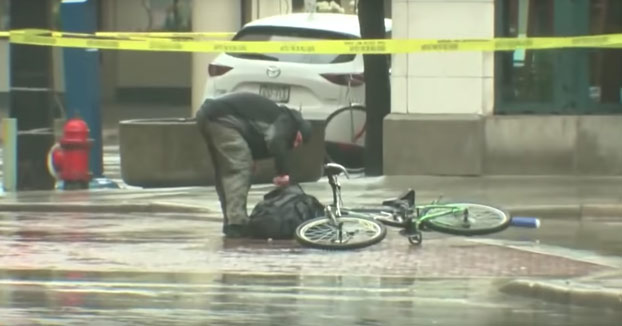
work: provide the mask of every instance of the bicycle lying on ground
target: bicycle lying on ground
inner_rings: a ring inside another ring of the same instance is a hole
[[[297,241],[305,246],[322,249],[338,250],[363,248],[381,242],[386,236],[387,231],[386,226],[401,228],[400,233],[405,236],[411,244],[419,245],[423,240],[422,231],[431,230],[449,234],[470,236],[475,235],[484,235],[502,231],[511,225],[511,219],[509,214],[502,210],[491,206],[473,203],[442,203],[438,201],[424,205],[415,205],[415,192],[411,188],[398,198],[383,201],[381,207],[355,208],[344,208],[341,196],[341,186],[338,178],[341,173],[350,178],[347,170],[341,165],[334,163],[328,163],[324,167],[327,178],[332,190],[333,202],[325,207],[325,216],[318,217],[304,222],[297,227],[295,234]]]

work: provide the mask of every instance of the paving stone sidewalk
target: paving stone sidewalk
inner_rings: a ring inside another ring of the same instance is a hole
[[[351,207],[378,203],[383,199],[395,196],[409,187],[416,188],[418,203],[426,203],[442,196],[446,200],[473,201],[487,203],[507,209],[514,215],[526,215],[540,217],[545,224],[548,219],[585,219],[600,218],[617,219],[622,218],[622,178],[614,177],[514,176],[484,177],[389,176],[385,177],[356,177],[342,182],[345,203]],[[217,220],[221,218],[216,194],[213,187],[199,187],[144,189],[122,185],[122,189],[102,189],[82,191],[42,191],[3,193],[0,197],[0,211],[56,211],[131,212],[185,212],[205,214],[207,218]],[[622,310],[622,269],[610,266],[603,269],[597,269],[588,277],[544,280],[527,277],[522,279],[520,273],[515,275],[518,279],[513,280],[501,287],[502,291],[556,302]],[[303,188],[324,202],[331,201],[331,193],[325,179],[318,182],[302,184]],[[254,185],[249,196],[249,208],[271,189],[272,185]]]

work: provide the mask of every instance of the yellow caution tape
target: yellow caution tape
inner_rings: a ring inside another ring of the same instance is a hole
[[[25,29],[23,30],[14,30],[15,33],[44,36],[50,36],[55,38],[68,37],[108,38],[129,39],[135,38],[142,39],[146,39],[150,38],[157,39],[177,39],[175,38],[192,39],[219,38],[226,38],[231,37],[236,33],[226,32],[96,32],[95,34],[68,32],[56,31],[41,29]],[[9,31],[4,32],[0,31],[0,36],[8,37],[10,33]]]
[[[121,39],[189,39],[193,40],[202,39],[219,39],[232,37],[235,33],[227,32],[96,32],[95,34],[77,33],[45,30],[33,29],[16,31],[16,32],[22,33],[33,34],[43,36],[50,36],[55,38],[64,37],[112,38]],[[11,32],[7,31],[0,31],[0,38],[9,38]]]
[[[213,38],[225,38],[232,37],[235,33],[221,32],[208,32],[204,33],[198,32],[185,32],[181,33],[173,32],[97,32],[94,34],[77,33],[54,31],[40,31],[36,34],[47,34],[57,38],[60,37],[96,37],[107,38],[130,39],[134,38],[143,39],[147,39],[151,38],[158,39],[190,39]]]
[[[95,35],[101,37],[129,38],[133,37],[142,38],[190,38],[194,39],[199,38],[225,38],[232,37],[236,33],[228,32],[96,32]]]
[[[271,41],[239,41],[176,39],[171,37],[186,37],[191,38],[202,33],[170,33],[160,38],[154,37],[154,33],[139,34],[144,36],[134,37],[129,33],[103,32],[95,34],[70,33],[39,30],[18,30],[9,32],[10,42],[18,44],[80,48],[90,48],[124,50],[186,52],[221,52],[244,53],[297,53],[320,54],[383,54],[421,52],[489,51],[505,51],[521,49],[531,49],[531,50],[586,47],[609,48],[622,48],[622,34],[614,34],[572,37],[508,38],[461,40],[439,40],[391,39],[300,41],[275,42]]]

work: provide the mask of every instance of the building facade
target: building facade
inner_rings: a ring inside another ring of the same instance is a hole
[[[385,120],[384,151],[384,169],[386,174],[488,175],[508,174],[585,174],[612,175],[622,174],[622,144],[618,140],[622,135],[620,127],[622,107],[622,51],[618,49],[558,49],[532,51],[425,53],[396,54],[393,61],[391,115]],[[622,33],[622,2],[614,0],[441,0],[435,1],[393,0],[393,38],[470,38],[560,36]]]
[[[409,53],[392,55],[391,96],[391,114],[385,120],[384,170],[388,174],[429,174],[452,175],[509,174],[622,174],[622,143],[616,140],[622,136],[621,120],[622,104],[622,49],[596,49],[523,50],[496,52]],[[622,0],[386,0],[386,13],[393,21],[393,39],[473,38],[558,36],[622,33]],[[236,31],[247,21],[276,14],[304,10],[308,0],[105,0],[100,2],[100,30],[137,31],[155,30]],[[138,101],[167,102],[188,107],[188,116],[200,105],[208,65],[216,53],[168,53],[121,51],[102,51],[102,95],[104,101]],[[61,49],[55,49],[55,86],[58,92],[63,92]],[[0,71],[8,72],[7,41],[0,41]],[[8,74],[0,72],[0,108],[8,90]],[[354,12],[357,1],[333,1],[346,12]],[[0,0],[0,29],[3,25],[6,0]]]

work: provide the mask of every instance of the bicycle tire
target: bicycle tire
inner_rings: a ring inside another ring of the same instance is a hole
[[[325,140],[325,161],[337,163],[342,164],[346,169],[350,173],[360,173],[364,171],[364,166],[354,167],[347,163],[333,157],[330,153],[335,151],[336,147],[343,146],[338,143],[330,140]],[[325,126],[329,126],[331,121],[342,114],[345,111],[357,111],[362,113],[366,115],[366,110],[364,106],[358,105],[351,105],[353,106],[343,107],[331,113],[326,119]],[[364,165],[364,158],[361,157],[361,162],[357,162],[361,165]],[[328,129],[324,132],[328,134]],[[367,131],[364,129],[363,133]]]
[[[349,230],[352,224],[357,224],[364,225],[371,229],[362,231],[372,231],[373,233],[371,237],[355,242],[336,242],[337,228],[333,225],[331,220],[323,216],[308,220],[299,225],[295,232],[295,238],[303,246],[319,249],[330,250],[350,250],[364,248],[381,242],[386,236],[387,231],[385,226],[382,223],[370,218],[351,215],[344,215],[335,219],[339,222],[350,223]],[[317,228],[315,232],[321,236],[320,238],[312,238],[310,232],[313,228]],[[326,232],[334,233],[327,238],[321,234],[322,229]]]
[[[481,225],[478,227],[473,228],[472,225],[477,225],[478,218],[476,216],[471,222],[469,228],[465,228],[461,220],[463,216],[454,216],[448,214],[435,218],[428,219],[423,221],[422,224],[435,231],[449,234],[469,236],[480,235],[485,235],[500,232],[508,228],[511,222],[510,215],[504,210],[491,206],[483,204],[461,202],[463,203],[446,203],[443,205],[454,206],[467,206],[469,216],[476,212],[487,212],[495,217],[492,225],[488,226]],[[448,221],[453,222],[457,221],[456,225],[452,226]]]

